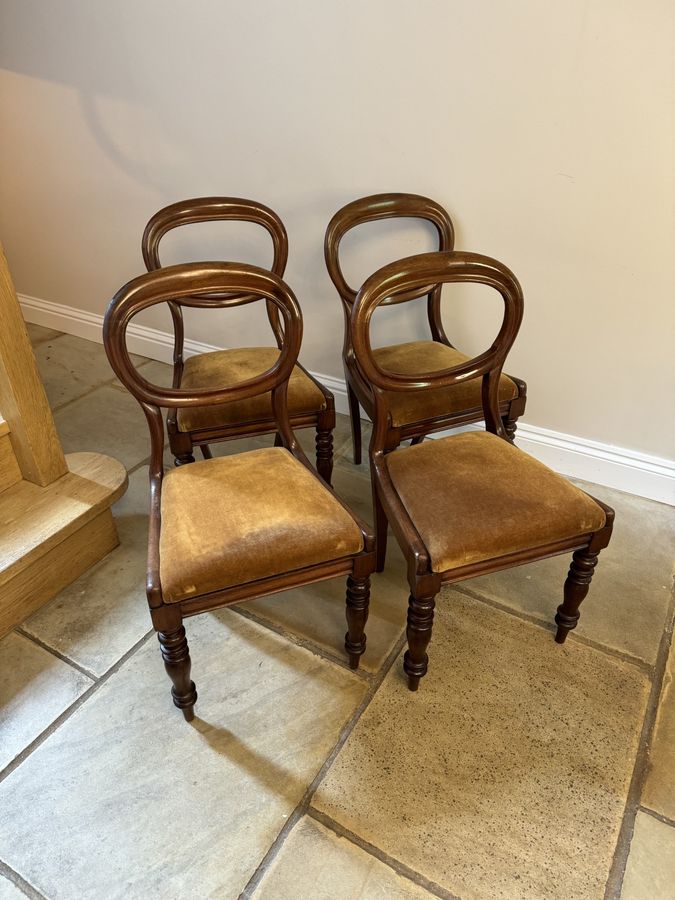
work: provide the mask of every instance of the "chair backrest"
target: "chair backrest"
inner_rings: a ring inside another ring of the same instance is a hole
[[[160,268],[159,244],[164,235],[173,229],[191,224],[219,221],[248,221],[262,226],[269,234],[273,243],[273,259],[271,271],[279,277],[283,277],[288,257],[288,240],[285,228],[280,218],[274,211],[260,203],[242,198],[222,197],[191,198],[169,205],[155,213],[148,222],[143,233],[141,245],[143,258],[149,272]],[[174,325],[175,337],[174,363],[182,367],[184,332],[180,305],[188,305],[186,300],[169,302]],[[267,312],[277,344],[280,348],[283,339],[279,318],[274,304],[267,303]],[[248,303],[258,298],[250,297]]]
[[[283,444],[290,449],[295,443],[287,413],[287,383],[298,357],[302,338],[302,317],[298,303],[291,289],[275,274],[255,266],[229,262],[202,262],[177,265],[149,272],[130,281],[115,294],[106,311],[103,333],[105,349],[111,365],[117,376],[142,406],[150,427],[152,450],[151,475],[161,478],[164,441],[164,431],[161,410],[212,405],[242,400],[271,391],[274,416]],[[279,356],[273,366],[261,374],[231,386],[184,390],[177,387],[161,387],[148,382],[132,363],[126,343],[127,328],[131,320],[144,309],[165,302],[173,301],[194,307],[209,308],[233,307],[263,298],[277,310],[283,326]]]
[[[351,314],[351,329],[353,348],[360,371],[373,390],[375,402],[375,425],[371,447],[375,453],[383,448],[387,420],[390,414],[387,392],[431,390],[447,387],[482,376],[482,397],[486,428],[493,433],[506,437],[498,409],[498,393],[499,379],[505,359],[517,335],[523,316],[523,296],[519,282],[510,270],[497,260],[475,253],[445,251],[416,255],[386,265],[368,278],[357,295]],[[370,321],[378,305],[394,300],[400,294],[409,295],[430,283],[438,285],[470,282],[488,285],[498,291],[504,302],[504,315],[499,332],[489,348],[477,356],[445,370],[408,375],[384,370],[374,358],[370,340]]]
[[[358,292],[347,283],[340,264],[339,251],[341,241],[346,233],[357,226],[369,222],[391,218],[414,218],[430,222],[435,226],[439,241],[439,251],[453,250],[454,244],[454,230],[452,221],[446,210],[436,202],[424,196],[406,193],[384,193],[361,198],[346,205],[333,216],[327,228],[324,244],[325,261],[330,276],[342,300],[348,316]],[[382,305],[405,302],[429,294],[429,317],[434,339],[439,340],[446,339],[444,334],[437,336],[435,326],[437,318],[441,332],[440,316],[433,315],[433,309],[440,301],[440,286],[428,284],[415,291],[404,293],[395,298],[386,298]]]

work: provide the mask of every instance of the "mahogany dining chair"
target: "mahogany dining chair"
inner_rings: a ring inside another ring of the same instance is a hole
[[[211,443],[276,432],[270,394],[265,393],[223,405],[170,409],[167,418],[168,441],[177,466],[194,461],[194,444],[200,445],[204,457],[209,459]],[[142,255],[148,271],[160,269],[159,244],[164,235],[173,229],[191,224],[230,220],[255,223],[264,228],[272,239],[274,254],[271,271],[281,278],[284,274],[288,253],[288,241],[285,227],[277,214],[262,204],[245,199],[226,197],[208,197],[180,201],[158,211],[147,223],[142,239]],[[184,359],[184,327],[181,302],[172,299],[169,303],[174,329],[173,386],[188,389],[199,389],[238,383],[270,368],[277,356],[283,339],[278,312],[273,303],[267,303],[267,312],[277,346],[233,348],[203,353]],[[333,464],[333,432],[335,425],[335,408],[333,394],[297,362],[288,383],[288,410],[293,428],[316,428],[316,464],[319,474],[330,484]]]
[[[374,428],[370,449],[377,521],[388,520],[406,558],[410,591],[404,668],[411,690],[416,690],[428,664],[427,648],[432,632],[435,598],[442,586],[573,550],[572,564],[564,586],[564,598],[556,613],[556,641],[562,643],[579,620],[579,606],[587,593],[600,551],[609,544],[615,512],[512,444],[508,439],[499,399],[502,367],[519,329],[523,313],[523,296],[519,283],[510,270],[496,260],[477,254],[448,251],[417,255],[386,265],[366,280],[354,302],[350,318],[351,341],[358,370],[372,392]],[[504,317],[497,336],[488,349],[475,357],[452,362],[439,370],[430,372],[428,365],[415,372],[384,361],[371,346],[370,327],[374,311],[385,302],[416,295],[434,285],[457,283],[481,283],[498,291],[504,303]],[[486,430],[452,435],[414,446],[389,449],[392,409],[396,397],[445,390],[474,381],[480,393]]]
[[[192,615],[337,576],[347,576],[346,604],[347,628],[345,646],[351,668],[357,668],[366,644],[364,629],[368,614],[369,577],[374,568],[374,537],[315,472],[295,438],[288,410],[288,392],[301,344],[302,317],[293,291],[274,272],[238,263],[207,262],[172,266],[136,277],[117,292],[106,311],[103,340],[112,369],[143,408],[151,438],[149,547],[146,589],[151,616],[172,688],[173,703],[191,720],[198,695],[190,676],[191,664],[183,619]],[[147,381],[131,360],[126,343],[127,326],[138,313],[163,302],[210,309],[237,306],[263,299],[275,309],[271,320],[280,322],[279,349],[264,371],[256,371],[230,385],[160,387]],[[164,429],[162,410],[188,411],[245,403],[263,395],[268,395],[279,445],[206,460],[163,471]]]
[[[334,215],[327,228],[324,245],[325,260],[329,275],[341,298],[345,317],[343,355],[353,439],[354,460],[357,465],[361,460],[361,436],[360,405],[373,420],[374,400],[371,386],[359,370],[352,346],[350,318],[357,291],[346,281],[340,257],[340,243],[349,231],[363,224],[390,218],[409,218],[432,223],[438,238],[438,250],[452,250],[454,246],[454,227],[448,212],[438,203],[426,197],[408,193],[383,193],[362,198],[349,203]],[[422,392],[395,393],[390,397],[391,414],[385,443],[389,450],[408,440],[418,444],[430,433],[481,420],[483,416],[479,385],[468,382]],[[427,284],[405,294],[385,299],[381,305],[398,304],[426,297],[428,323],[431,339],[384,346],[374,350],[375,357],[384,367],[410,373],[448,368],[469,358],[453,346],[444,328],[441,313],[441,285]],[[516,377],[503,375],[499,384],[499,410],[507,436],[512,440],[515,434],[517,420],[524,412],[526,401],[526,383]]]

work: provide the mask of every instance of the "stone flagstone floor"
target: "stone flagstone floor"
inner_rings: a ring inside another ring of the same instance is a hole
[[[578,628],[562,649],[552,641],[552,621],[569,560],[559,558],[466,582],[441,594],[428,671],[417,695],[406,691],[401,665],[407,596],[402,557],[391,538],[386,572],[373,578],[368,650],[359,673],[350,672],[343,657],[344,587],[340,579],[191,619],[187,624],[199,697],[196,720],[189,726],[173,707],[144,596],[149,437],[141,409],[113,378],[100,345],[35,326],[28,326],[65,450],[100,450],[121,459],[130,471],[130,489],[114,508],[122,545],[0,643],[0,900],[23,897],[72,900],[84,898],[220,898],[362,900],[435,897],[469,900],[563,898],[675,899],[675,704],[672,654],[674,509],[595,485],[588,487],[618,511],[614,540],[600,561]],[[368,468],[351,464],[348,420],[338,417],[334,487],[358,511],[370,520]],[[137,358],[149,379],[167,379],[170,367]],[[262,438],[218,446],[217,453],[234,452],[271,442]],[[314,438],[306,430],[300,436],[310,449]]]

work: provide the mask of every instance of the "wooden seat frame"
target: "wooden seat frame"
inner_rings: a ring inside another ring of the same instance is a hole
[[[206,197],[186,200],[167,206],[156,213],[148,222],[142,238],[142,254],[147,269],[151,272],[160,268],[159,243],[167,231],[190,224],[230,220],[252,222],[261,226],[269,233],[273,243],[274,255],[271,271],[279,277],[283,278],[288,256],[288,240],[284,225],[276,213],[260,203],[239,198],[221,197]],[[208,444],[275,432],[274,416],[251,422],[224,424],[220,426],[188,431],[178,430],[177,409],[170,409],[167,416],[167,429],[170,447],[177,465],[194,462],[194,444],[199,445],[205,459],[212,457]],[[316,468],[326,482],[330,484],[333,464],[333,431],[335,427],[335,407],[333,394],[311,375],[300,363],[295,363],[315,385],[324,397],[326,408],[291,416],[292,428],[316,428]],[[169,304],[174,331],[173,368],[173,387],[180,387],[184,364],[184,327],[181,303],[173,299]],[[267,302],[267,313],[277,345],[280,349],[283,338],[278,313],[273,303]]]
[[[152,621],[157,632],[166,670],[172,681],[173,701],[189,721],[193,716],[197,694],[190,676],[191,663],[183,621],[184,617],[342,575],[347,575],[346,612],[348,626],[345,644],[351,668],[356,669],[366,644],[364,629],[368,613],[370,575],[374,568],[374,536],[336,495],[332,495],[352,517],[363,535],[362,552],[167,604],[162,593],[159,552],[164,441],[163,408],[174,410],[241,400],[271,391],[275,430],[282,445],[316,478],[323,490],[333,491],[320,480],[294,436],[287,410],[287,385],[299,354],[302,332],[301,312],[293,292],[278,276],[268,271],[244,264],[211,262],[168,267],[135,278],[117,292],[107,310],[104,325],[104,342],[109,361],[119,379],[139,402],[148,422],[151,437],[149,549],[146,590]],[[269,370],[231,387],[194,391],[162,387],[149,383],[133,365],[126,344],[126,331],[131,319],[144,309],[166,301],[194,307],[207,308],[233,307],[263,298],[273,305],[283,326],[279,358]]]
[[[408,649],[403,664],[411,690],[416,690],[428,666],[427,648],[432,632],[435,598],[441,586],[574,550],[571,566],[564,587],[564,599],[555,616],[557,626],[556,641],[561,644],[578,622],[580,605],[587,593],[600,551],[609,544],[614,518],[614,510],[592,497],[605,513],[605,525],[597,531],[585,533],[441,572],[434,572],[429,552],[395,487],[388,469],[389,449],[389,419],[388,392],[432,390],[449,386],[471,378],[482,378],[483,416],[487,431],[509,441],[497,399],[499,380],[504,362],[519,330],[523,312],[523,298],[520,286],[514,275],[501,263],[482,255],[447,251],[413,256],[383,267],[367,280],[358,294],[351,313],[351,330],[354,352],[360,371],[371,385],[374,405],[374,426],[370,449],[376,518],[385,517],[391,526],[406,558],[410,593],[407,626]],[[430,374],[406,375],[383,370],[375,359],[370,342],[370,320],[376,308],[391,297],[413,295],[427,284],[438,285],[451,282],[473,282],[490,286],[499,292],[504,302],[504,317],[499,333],[488,350],[462,364]],[[406,448],[394,452],[405,453]]]

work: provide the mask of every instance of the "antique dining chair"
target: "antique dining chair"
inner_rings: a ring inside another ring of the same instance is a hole
[[[369,577],[374,567],[374,538],[317,475],[294,437],[287,408],[288,387],[301,345],[302,321],[296,298],[288,286],[272,272],[238,263],[207,262],[172,266],[136,277],[116,293],[107,310],[104,326],[104,345],[113,370],[140,404],[147,418],[151,439],[149,552],[146,588],[152,622],[157,632],[165,665],[172,682],[173,702],[190,721],[198,694],[190,677],[191,666],[183,619],[205,611],[341,575],[347,575],[346,612],[348,625],[345,644],[351,668],[357,668],[366,643],[364,628],[368,613]],[[162,387],[149,383],[133,365],[125,342],[128,325],[140,311],[170,301],[201,308],[232,307],[263,298],[275,307],[281,324],[280,350],[265,371],[252,373],[234,385],[213,382],[207,387]],[[270,392],[275,431],[280,436],[280,445],[202,461],[163,472],[164,431],[162,409],[189,410],[242,402]]]
[[[195,444],[200,445],[204,458],[210,458],[210,443],[275,432],[275,424],[269,393],[251,397],[224,405],[170,409],[167,418],[168,441],[177,466],[194,461],[193,450]],[[163,236],[172,229],[190,224],[229,220],[252,222],[265,228],[272,239],[274,252],[271,271],[283,278],[288,253],[287,233],[279,217],[270,209],[256,202],[238,198],[210,197],[182,201],[163,208],[149,220],[142,238],[142,252],[146,268],[150,271],[160,268],[159,245]],[[269,368],[277,357],[283,338],[275,304],[267,303],[267,311],[277,347],[234,348],[204,353],[184,359],[184,328],[181,304],[173,299],[169,304],[174,327],[173,386],[188,389],[203,389],[215,384],[235,384]],[[288,409],[293,428],[316,428],[316,465],[321,476],[330,484],[333,464],[333,430],[335,426],[334,396],[297,362],[288,386]]]
[[[346,281],[340,261],[340,243],[347,232],[359,225],[378,220],[402,217],[428,221],[436,228],[440,251],[453,250],[454,230],[450,215],[439,204],[423,196],[404,193],[387,193],[366,197],[347,204],[334,215],[327,229],[324,246],[326,267],[342,301],[345,317],[343,356],[351,422],[355,464],[361,462],[361,436],[360,405],[373,420],[374,400],[371,386],[359,370],[353,351],[350,330],[350,315],[357,293]],[[385,445],[390,450],[409,439],[418,444],[428,434],[455,426],[478,421],[483,417],[479,385],[469,382],[421,392],[394,393],[390,398],[390,418]],[[426,296],[428,321],[432,340],[409,342],[378,348],[373,352],[377,360],[383,367],[410,374],[433,369],[446,369],[469,359],[452,345],[444,329],[441,314],[441,286],[429,284],[395,298],[386,298],[382,305],[405,302]],[[526,399],[526,384],[518,378],[502,375],[499,386],[499,409],[507,437],[514,439],[517,419],[524,413]]]
[[[413,256],[387,265],[368,278],[358,294],[351,315],[353,349],[361,373],[373,387],[374,429],[370,448],[375,499],[392,528],[405,555],[410,591],[407,626],[408,647],[403,664],[412,691],[427,671],[427,647],[431,638],[435,597],[442,585],[574,550],[562,603],[556,612],[557,642],[562,644],[579,619],[579,605],[587,593],[600,550],[610,543],[614,512],[509,442],[498,401],[502,366],[518,332],[523,312],[523,297],[517,278],[501,263],[479,254],[444,251]],[[470,281],[492,287],[503,297],[504,317],[497,337],[485,352],[437,371],[429,371],[429,363],[414,374],[383,363],[371,346],[369,325],[376,308],[391,297],[414,295],[427,286]],[[441,390],[473,380],[480,386],[486,430],[458,434],[386,452],[393,397],[408,393]]]

